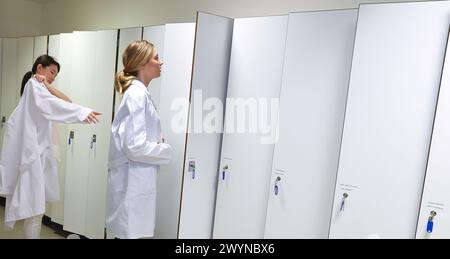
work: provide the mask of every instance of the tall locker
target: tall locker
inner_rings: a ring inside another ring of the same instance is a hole
[[[186,144],[179,227],[179,238],[196,239],[208,239],[212,237],[212,231],[217,183],[217,171],[219,167],[220,152],[222,136],[224,110],[222,104],[225,103],[229,69],[233,28],[233,19],[198,12],[197,22],[192,80],[189,120],[189,129]]]
[[[443,70],[438,102],[428,163],[427,167],[425,185],[422,200],[420,214],[417,227],[416,238],[421,239],[446,239],[450,238],[450,217],[448,213],[448,205],[450,201],[450,196],[448,190],[450,176],[449,175],[450,163],[448,157],[450,145],[450,122],[449,120],[450,112],[450,46],[448,43],[444,67]]]
[[[49,36],[48,47],[48,54],[56,59],[59,63],[61,67],[60,71],[53,85],[72,99],[70,88],[71,84],[72,56],[72,33],[65,33],[67,34],[51,35]],[[60,193],[60,201],[51,204],[50,213],[50,217],[53,222],[63,225],[64,223],[64,208],[65,188],[66,160],[67,152],[69,145],[68,141],[69,139],[69,133],[67,124],[56,123],[56,127],[52,128],[55,132],[56,140],[55,151],[57,162],[58,173]]]
[[[177,238],[178,232],[179,213],[181,198],[182,177],[183,171],[189,103],[194,44],[195,30],[195,23],[182,23],[180,24],[169,24],[165,26],[164,47],[164,54],[165,62],[162,73],[159,108],[158,112],[161,119],[162,134],[166,142],[172,146],[173,152],[172,159],[169,165],[161,166],[160,172],[158,177],[155,238]]]
[[[95,59],[96,67],[100,68],[92,76],[92,82],[89,87],[91,96],[93,97],[92,102],[89,107],[102,113],[101,118],[101,122],[90,127],[91,131],[89,154],[89,166],[88,170],[89,174],[87,194],[88,196],[86,216],[86,236],[93,238],[104,238],[106,206],[106,193],[107,183],[109,146],[110,142],[111,123],[112,111],[114,82],[116,59],[117,37],[117,30],[109,30],[96,32],[95,37]]]
[[[134,41],[141,40],[142,38],[143,27],[137,27],[135,28],[128,28],[120,29],[119,32],[119,37],[117,59],[117,69],[116,73],[117,73],[123,69],[123,64],[122,57],[124,52],[128,45]],[[114,111],[117,111],[122,99],[122,95],[116,91],[115,96],[115,104]]]
[[[72,100],[76,103],[89,107],[103,114],[100,123],[96,125],[69,125],[69,135],[73,137],[67,151],[64,211],[64,229],[76,233],[92,238],[103,238],[105,225],[106,182],[111,120],[112,114],[112,102],[117,44],[117,31],[102,31],[98,32],[75,32],[73,35],[71,92]]]
[[[275,146],[272,175],[269,188],[269,195],[265,234],[264,238],[328,238],[329,228],[342,132],[356,26],[357,10],[332,11],[297,13],[290,14],[282,85],[280,97],[279,140]]]
[[[330,234],[330,238],[414,238],[415,234],[435,112],[449,27],[450,2],[446,1],[428,2],[360,5],[346,112],[333,209]]]
[[[246,238],[259,239],[264,237],[264,230],[266,217],[268,193],[271,171],[276,129],[278,101],[282,77],[287,29],[288,16],[278,16],[235,19],[234,25],[227,97],[233,102],[227,102],[225,120],[225,131],[222,144],[220,163],[220,170],[217,174],[218,184],[216,207],[213,234],[213,238]]]

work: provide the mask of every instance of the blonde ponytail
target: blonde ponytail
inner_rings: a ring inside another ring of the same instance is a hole
[[[124,94],[127,89],[128,89],[132,82],[132,81],[136,79],[136,76],[131,75],[127,75],[123,70],[116,75],[115,80],[115,90],[121,94]]]

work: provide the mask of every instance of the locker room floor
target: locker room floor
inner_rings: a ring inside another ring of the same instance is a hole
[[[0,205],[0,239],[23,239],[23,221],[20,221],[16,223],[16,227],[11,231],[6,231],[3,225],[4,219],[4,207]],[[62,236],[58,234],[52,229],[44,225],[42,225],[41,235],[41,239],[64,239],[64,236]]]

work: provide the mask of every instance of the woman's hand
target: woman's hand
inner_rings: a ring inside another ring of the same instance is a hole
[[[99,122],[98,116],[99,116],[102,114],[94,111],[92,112],[88,115],[88,117],[83,121],[90,124],[95,124]]]
[[[35,73],[34,78],[40,83],[44,83],[45,86],[49,85],[48,84],[48,82],[45,76],[36,74]]]

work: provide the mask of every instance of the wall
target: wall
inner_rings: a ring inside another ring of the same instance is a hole
[[[43,33],[52,34],[77,30],[93,30],[122,28],[149,25],[158,25],[173,22],[194,22],[197,10],[213,13],[234,18],[281,14],[286,14],[291,11],[301,11],[356,8],[361,3],[396,2],[405,2],[410,0],[292,0],[177,0],[28,0],[0,0],[0,36],[18,36]],[[40,17],[39,6],[35,3],[41,3],[42,15],[41,19],[36,19]],[[38,12],[37,18],[32,20],[31,13]],[[25,13],[20,14],[24,7],[28,7]],[[18,24],[12,28],[11,24]]]
[[[42,5],[37,2],[22,0],[0,0],[0,37],[32,36],[36,36],[41,34],[42,10]]]

